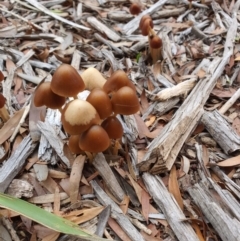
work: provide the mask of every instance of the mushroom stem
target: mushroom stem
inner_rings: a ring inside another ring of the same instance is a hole
[[[3,122],[7,122],[10,118],[9,114],[6,108],[5,107],[4,105],[1,109],[0,107],[0,117],[2,118]]]
[[[192,1],[189,1],[189,9],[192,9]],[[202,1],[204,0],[200,0]]]
[[[62,108],[58,108],[58,110],[62,115],[62,110],[63,112]]]
[[[149,44],[150,53],[152,58],[153,65],[154,64],[159,60],[162,58],[161,50],[161,46],[160,48],[152,48],[150,44],[150,41],[151,37],[149,34],[148,38]]]
[[[72,97],[75,99],[78,99],[78,96],[77,95]]]

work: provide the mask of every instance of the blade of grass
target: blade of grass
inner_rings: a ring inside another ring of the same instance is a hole
[[[77,236],[85,239],[91,241],[101,241],[106,240],[90,234],[80,229],[78,225],[61,217],[55,215],[42,209],[37,206],[17,198],[1,193],[0,194],[0,207],[12,210],[40,224],[58,232]]]

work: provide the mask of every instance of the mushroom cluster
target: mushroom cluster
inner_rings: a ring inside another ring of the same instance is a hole
[[[153,23],[152,18],[148,15],[144,15],[141,19],[139,25],[139,29],[140,29],[143,36],[148,36],[148,37],[150,52],[152,58],[153,64],[160,60],[162,56],[161,55],[162,42],[161,38],[157,35],[153,29]]]
[[[79,154],[85,151],[95,153],[105,151],[110,145],[110,140],[122,138],[123,130],[121,123],[116,116],[117,114],[128,115],[136,113],[140,107],[135,87],[123,70],[118,70],[113,73],[107,81],[96,68],[89,68],[83,72],[80,76],[76,70],[71,66],[63,63],[55,72],[51,82],[46,82],[40,83],[35,92],[34,101],[35,106],[38,107],[45,105],[50,108],[55,109],[59,109],[64,130],[70,135],[69,140],[69,150],[76,154]],[[86,100],[82,100],[77,98],[78,93],[86,89],[91,91]],[[75,98],[65,104],[66,98],[72,97]]]
[[[158,60],[160,60],[162,56],[161,54],[162,42],[161,38],[157,35],[153,29],[153,23],[152,18],[148,15],[144,15],[141,19],[139,25],[139,29],[140,29],[143,36],[148,36],[149,46],[150,52],[152,59],[154,65]],[[141,12],[141,8],[139,4],[135,3],[132,3],[129,9],[131,14],[136,15],[137,15]]]

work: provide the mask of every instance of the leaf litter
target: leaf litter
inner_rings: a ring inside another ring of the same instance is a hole
[[[92,234],[96,233],[102,237],[112,240],[166,240],[179,240],[184,231],[189,240],[225,240],[225,235],[237,241],[240,232],[232,228],[240,223],[239,210],[240,179],[239,92],[239,34],[237,30],[240,1],[193,1],[190,9],[188,1],[134,1],[142,7],[142,13],[134,17],[128,10],[133,1],[83,0],[74,1],[10,1],[6,0],[0,3],[0,89],[6,100],[5,106],[10,116],[6,123],[1,116],[0,129],[0,191],[18,195],[26,201],[78,224],[80,228]],[[55,70],[62,63],[70,64],[77,69],[80,74],[89,67],[96,67],[106,79],[117,69],[123,69],[136,87],[141,107],[139,113],[129,117],[119,116],[124,129],[124,136],[120,141],[115,143],[105,152],[96,156],[89,153],[77,156],[71,153],[68,147],[68,135],[63,131],[58,112],[43,107],[37,108],[32,103],[35,89],[41,81],[50,81]],[[77,240],[77,237],[65,235],[50,229],[42,221],[41,225],[7,208],[0,208],[0,215],[12,220],[7,224],[4,218],[0,225],[6,240],[11,235],[12,240]],[[147,37],[142,36],[138,28],[138,24],[143,14],[150,14],[154,25],[154,31],[163,40],[162,59],[152,64]],[[102,225],[100,219],[101,214],[108,204],[111,210]],[[212,220],[211,215],[219,218]]]

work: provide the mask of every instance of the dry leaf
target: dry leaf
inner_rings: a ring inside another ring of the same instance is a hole
[[[154,138],[158,136],[162,129],[163,128],[156,129],[153,131],[151,133],[142,119],[138,114],[135,114],[134,116],[136,120],[137,125],[139,132],[139,137],[140,139],[145,137],[145,136],[149,138]]]
[[[232,96],[236,91],[235,89],[231,88],[226,89],[222,89],[214,88],[211,93],[212,94],[218,97],[223,98],[228,98],[232,97]]]
[[[104,208],[103,206],[98,206],[100,207],[96,207],[88,209],[76,210],[72,211],[67,214],[63,215],[63,217],[77,224],[79,224],[83,223],[92,219],[101,213]]]
[[[122,201],[119,206],[120,206],[120,207],[124,214],[126,214],[128,209],[130,200],[129,196],[127,196],[125,195]]]
[[[8,138],[10,138],[19,122],[25,109],[26,108],[22,108],[22,109],[14,114],[4,125],[0,130],[0,145],[4,143]]]
[[[150,203],[150,197],[148,193],[143,189],[142,190],[141,197],[142,213],[142,214],[147,222],[148,222],[149,213]]]
[[[240,155],[238,155],[238,156],[230,158],[224,161],[218,162],[217,165],[221,167],[228,167],[240,165]]]
[[[131,241],[131,240],[122,229],[113,218],[109,217],[108,222],[108,223],[111,228],[118,236],[121,240],[127,241]]]
[[[177,202],[180,208],[183,210],[183,202],[179,188],[177,177],[177,173],[175,165],[174,164],[170,172],[168,188],[169,188],[169,192],[173,195]]]
[[[60,233],[56,232],[53,233],[43,238],[42,241],[56,241],[60,235]]]

